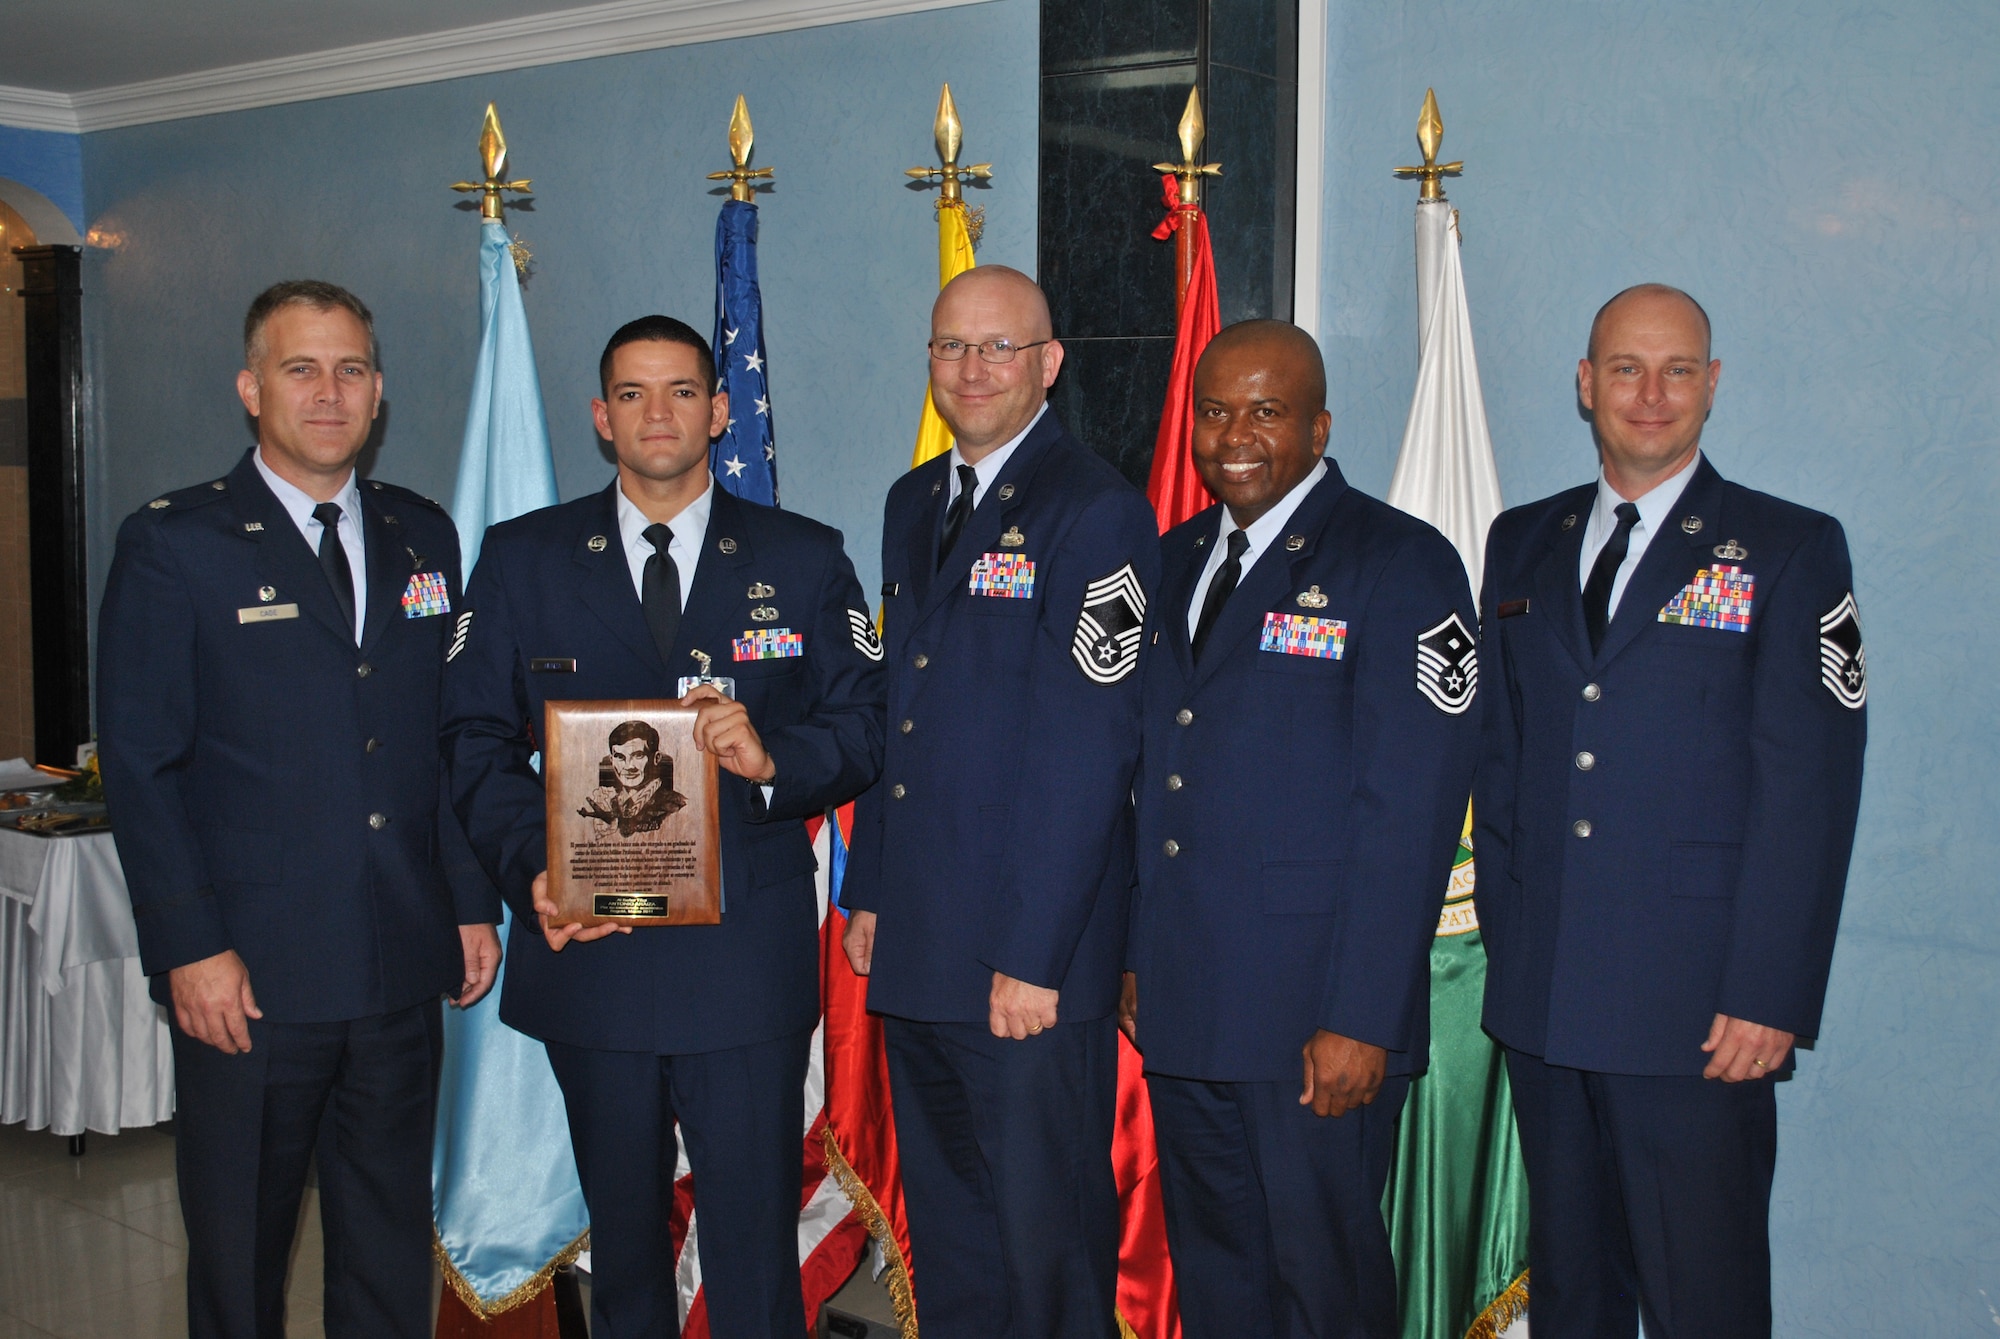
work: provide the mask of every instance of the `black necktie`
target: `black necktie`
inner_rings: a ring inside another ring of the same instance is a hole
[[[1199,663],[1203,648],[1228,599],[1240,580],[1243,555],[1249,543],[1246,530],[1236,529],[1227,537],[1227,556],[1210,583],[1201,610],[1192,642],[1193,659]]]
[[[656,550],[645,561],[642,576],[642,602],[650,630],[663,664],[672,665],[671,653],[681,614],[681,596],[678,570],[668,550],[674,536],[668,526],[656,522],[645,529],[643,536]]]
[[[1617,573],[1627,557],[1631,532],[1640,518],[1636,504],[1625,502],[1616,506],[1617,527],[1597,556],[1583,591],[1583,606],[1592,653],[1599,652],[1608,624],[1610,596]]]
[[[318,557],[348,628],[353,631],[355,623],[355,602],[353,576],[346,552],[338,533],[338,527],[343,514],[342,508],[332,501],[315,505],[312,515],[323,527],[318,546]]]
[[[956,467],[960,485],[958,494],[947,511],[937,561],[940,568],[956,543],[966,520],[973,509],[973,496],[977,486],[976,470],[970,465],[962,464]]]

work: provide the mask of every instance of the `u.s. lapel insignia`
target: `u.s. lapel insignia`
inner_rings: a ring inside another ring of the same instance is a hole
[[[1321,609],[1326,608],[1329,602],[1329,597],[1323,593],[1317,585],[1312,585],[1308,591],[1300,593],[1296,598],[1296,602],[1300,607],[1312,609]]]
[[[1017,526],[1011,526],[1000,537],[998,542],[1004,548],[1015,548],[1022,547],[1025,543],[1024,535]]]
[[[932,495],[936,496],[941,493],[944,485],[943,480],[939,479],[933,483]]]
[[[1015,487],[1011,484],[1005,484],[1000,487],[998,491],[998,497],[1003,502],[1011,499],[1015,492]]]
[[[1736,539],[1731,538],[1722,545],[1716,546],[1712,550],[1716,558],[1729,562],[1739,562],[1747,558],[1748,554],[1746,549],[1742,547]]]
[[[1451,715],[1463,714],[1470,708],[1476,694],[1478,673],[1476,641],[1454,611],[1438,623],[1418,635],[1416,669],[1418,690],[1440,710]]]
[[[256,533],[264,531],[263,523],[253,521],[245,523],[243,528],[246,533]]]
[[[258,597],[261,602],[269,603],[275,600],[276,594],[275,588],[265,584],[258,589]]]
[[[1572,513],[1563,518],[1560,528],[1566,532],[1574,528],[1578,518],[1576,514]]]
[[[1866,675],[1865,652],[1854,599],[1849,591],[1835,607],[1820,619],[1820,655],[1823,683],[1841,705],[1858,711],[1866,702]]]
[[[758,622],[775,622],[780,616],[780,611],[773,606],[765,605],[759,605],[751,610],[749,615],[752,620]]]
[[[762,600],[770,598],[775,595],[775,589],[770,585],[761,581],[752,583],[747,590],[747,598],[754,600]]]
[[[1684,518],[1681,522],[1681,527],[1685,533],[1692,536],[1699,533],[1703,529],[1704,521],[1698,516],[1691,515]]]
[[[718,541],[718,550],[725,555],[733,555],[737,550],[737,543],[732,537],[724,537]]]
[[[380,518],[385,525],[392,526],[398,526],[400,523],[398,516],[384,513]]]
[[[882,661],[884,653],[883,646],[872,620],[864,611],[848,609],[847,613],[855,649],[872,661]]]
[[[1298,552],[1304,547],[1305,541],[1303,535],[1294,534],[1287,537],[1285,547],[1288,552]]]
[[[1194,547],[1199,548],[1205,547],[1207,542],[1207,535],[1202,535],[1197,538],[1194,543]]]
[[[1146,606],[1144,591],[1130,562],[1113,572],[1086,585],[1083,603],[1073,638],[1072,656],[1087,679],[1101,685],[1115,684],[1130,674],[1137,664]]]
[[[609,545],[606,537],[602,535],[594,535],[587,541],[587,548],[594,553],[600,553],[605,551]]]

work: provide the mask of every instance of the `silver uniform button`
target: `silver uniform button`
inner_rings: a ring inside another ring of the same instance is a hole
[[[356,671],[357,677],[362,678],[368,677],[372,673],[373,669],[372,665],[366,662],[362,662],[357,666]]]
[[[1589,751],[1580,751],[1575,758],[1575,764],[1578,769],[1584,771],[1591,771],[1596,764],[1596,759],[1593,753]]]
[[[370,828],[378,831],[387,826],[388,818],[380,812],[370,813],[367,821]]]
[[[1184,785],[1183,778],[1178,774],[1170,774],[1166,782],[1168,791],[1179,791]]]
[[[903,784],[899,783],[892,786],[891,791],[892,797],[899,800],[905,797],[906,793],[906,789]]]
[[[905,718],[900,724],[900,732],[907,735],[913,731],[914,724],[913,720]]]
[[[1599,685],[1595,683],[1587,683],[1581,691],[1582,699],[1588,702],[1596,702],[1602,697],[1602,691]]]
[[[1190,709],[1184,707],[1177,712],[1175,718],[1176,722],[1182,726],[1186,726],[1192,723],[1194,715]]]
[[[1170,858],[1176,857],[1179,853],[1181,848],[1178,842],[1172,839],[1168,839],[1163,846],[1163,850],[1165,855]]]
[[[1586,819],[1579,819],[1573,823],[1572,830],[1574,835],[1579,838],[1587,838],[1591,836],[1593,830],[1591,822]]]
[[[915,668],[920,670],[926,668],[929,662],[929,657],[925,654],[920,653],[914,659],[913,663]]]

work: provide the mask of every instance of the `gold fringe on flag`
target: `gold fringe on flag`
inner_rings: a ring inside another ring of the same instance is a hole
[[[917,1319],[907,1262],[878,1202],[841,1152],[832,1128],[823,1131],[826,1167],[861,1217],[866,1228],[881,1250],[887,1265],[888,1280],[893,1306],[903,1339],[918,1339]]]
[[[555,1272],[572,1264],[589,1245],[590,1235],[588,1229],[562,1250],[531,1278],[492,1304],[484,1302],[460,1274],[433,1227],[433,1250],[444,1281],[469,1311],[481,1320],[490,1322],[503,1313],[534,1300],[551,1283]]]
[[[1529,1271],[1523,1271],[1498,1298],[1485,1308],[1466,1333],[1465,1339],[1497,1339],[1518,1320],[1525,1318],[1528,1312],[1529,1290]]]

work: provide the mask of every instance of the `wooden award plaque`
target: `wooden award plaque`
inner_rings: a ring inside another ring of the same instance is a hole
[[[691,736],[698,711],[666,699],[615,701],[550,701],[545,704],[544,760],[550,897],[562,911],[555,924],[693,925],[721,923],[718,771],[714,755],[697,750]]]

